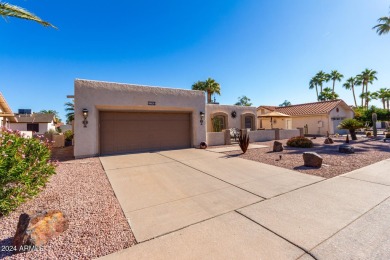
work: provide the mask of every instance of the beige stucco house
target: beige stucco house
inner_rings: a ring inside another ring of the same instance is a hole
[[[14,114],[8,104],[1,92],[0,93],[0,130],[2,127],[6,127],[9,128],[11,122],[17,122],[16,118],[15,118]]]
[[[341,130],[337,128],[340,122],[345,119],[354,117],[354,113],[351,107],[346,104],[342,99],[337,100],[318,102],[301,104],[282,107],[268,106],[260,106],[257,108],[258,124],[260,128],[269,129],[271,128],[270,118],[262,118],[261,116],[270,112],[275,111],[291,116],[292,117],[277,118],[273,118],[273,128],[288,129],[304,128],[307,125],[307,134],[319,135],[333,134],[337,133],[342,134],[346,133],[346,130]]]
[[[75,102],[74,139],[74,154],[77,158],[91,156],[133,152],[199,147],[201,142],[216,144],[214,135],[207,136],[207,132],[212,131],[212,118],[217,117],[222,119],[221,129],[234,128],[245,128],[256,129],[256,107],[227,106],[215,104],[205,104],[205,92],[199,91],[116,83],[85,80],[75,80],[75,86],[74,98]],[[218,138],[223,138],[222,133],[218,133]]]
[[[213,121],[216,118],[220,120],[217,122],[221,124],[220,129],[229,129],[233,128],[244,129],[256,130],[257,128],[256,111],[256,107],[244,106],[227,105],[211,104],[206,105],[207,132],[214,132]]]

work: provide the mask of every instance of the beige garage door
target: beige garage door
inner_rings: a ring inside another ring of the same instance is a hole
[[[191,134],[190,113],[174,113],[152,112],[112,112],[100,111],[100,153],[103,155],[121,153],[173,149],[187,148],[191,147]]]

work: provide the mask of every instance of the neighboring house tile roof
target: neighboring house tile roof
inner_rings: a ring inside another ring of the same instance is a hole
[[[17,116],[18,123],[50,123],[54,120],[55,122],[55,115],[53,114],[35,113],[28,115],[17,115]]]
[[[351,109],[343,100],[339,99],[337,100],[325,101],[321,102],[317,102],[301,104],[282,107],[274,107],[275,109],[274,110],[278,112],[293,116],[308,115],[323,114],[327,114],[331,112],[336,106],[341,105],[346,108],[350,108]],[[268,106],[261,106],[258,108],[265,108]]]
[[[259,105],[258,110],[261,109],[266,109],[270,111],[276,111],[274,110],[278,107],[274,106],[260,106]]]

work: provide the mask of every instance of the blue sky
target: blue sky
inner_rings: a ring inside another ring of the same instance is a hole
[[[222,104],[234,104],[239,96],[245,95],[252,99],[253,105],[278,105],[286,99],[295,104],[316,101],[315,91],[307,88],[311,77],[320,70],[328,72],[335,68],[347,77],[354,76],[367,68],[378,70],[378,80],[370,87],[371,91],[390,86],[390,35],[378,36],[372,28],[378,18],[388,14],[390,2],[383,0],[368,1],[364,0],[211,0],[187,1],[183,0],[91,1],[8,0],[13,4],[22,6],[57,26],[58,30],[43,27],[33,22],[15,19],[0,20],[0,90],[14,111],[20,108],[32,108],[35,112],[44,109],[54,109],[64,115],[64,103],[68,101],[65,96],[73,93],[73,81],[78,78],[189,89],[195,81],[212,77],[221,84],[222,95],[215,98]],[[342,89],[340,82],[336,87],[336,92],[349,104],[353,103],[352,92]],[[379,100],[375,104],[380,106]]]

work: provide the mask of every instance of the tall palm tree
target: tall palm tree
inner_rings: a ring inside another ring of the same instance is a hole
[[[351,90],[352,91],[355,105],[355,107],[357,107],[357,103],[356,98],[354,86],[358,84],[356,83],[358,83],[356,77],[350,77],[343,85],[344,88],[348,90]]]
[[[316,92],[317,102],[319,98],[318,89],[318,84],[317,79],[314,75],[314,78],[313,76],[309,83],[309,89],[313,89],[314,87],[316,90]]]
[[[66,118],[66,123],[69,124],[74,120],[74,100],[71,101],[73,102],[69,102],[65,103],[65,111],[68,113],[65,115],[67,119]]]
[[[205,81],[199,81],[193,84],[192,87],[193,90],[198,90],[205,91],[207,94],[207,103],[211,103],[211,97],[213,94],[217,94],[220,95],[220,84],[215,81],[214,79],[210,78],[209,78]]]
[[[379,24],[373,27],[373,29],[376,29],[376,32],[380,35],[389,33],[390,29],[390,17],[382,17],[378,19]]]
[[[3,18],[12,17],[29,20],[34,21],[44,26],[49,26],[55,28],[57,28],[56,27],[48,22],[43,20],[37,16],[25,9],[21,7],[9,4],[4,2],[0,2],[0,14]]]
[[[385,88],[382,88],[380,89],[376,92],[377,94],[378,99],[380,99],[383,105],[383,109],[386,109],[386,102],[388,99],[389,90]]]
[[[362,86],[362,94],[365,93],[367,94],[365,95],[360,95],[360,96],[362,99],[362,108],[363,106],[363,99],[369,97],[368,92],[368,84],[372,84],[374,80],[377,80],[376,73],[377,75],[377,72],[373,70],[367,69],[365,69],[362,73],[357,76],[359,83],[361,82]]]
[[[335,82],[338,81],[340,82],[341,80],[344,76],[344,75],[340,73],[336,70],[332,70],[330,74],[329,75],[329,80],[332,80],[333,82],[333,86],[332,91],[334,94],[335,86]]]
[[[372,93],[368,91],[369,92],[365,92],[361,94],[360,93],[360,97],[364,99],[365,100],[364,107],[364,108],[368,109],[369,103],[372,99],[377,99],[378,97],[376,93]]]
[[[320,87],[320,92],[323,92],[323,82],[325,82],[329,81],[330,77],[330,75],[326,73],[321,70],[321,71],[316,74],[315,76],[317,79],[318,84]]]

